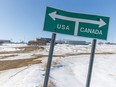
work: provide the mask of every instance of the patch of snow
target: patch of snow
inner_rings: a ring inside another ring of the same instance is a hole
[[[43,80],[43,75],[42,77],[43,72],[40,66],[38,65],[32,65],[34,66],[30,66],[17,69],[9,70],[0,72],[0,87],[41,87],[39,86],[43,84],[40,84],[44,82],[42,82]]]
[[[14,44],[10,43],[12,44],[4,44],[1,46],[5,46],[14,47],[18,47],[27,46],[27,44]]]
[[[0,52],[6,52],[11,51],[15,51],[22,50],[15,47],[23,47],[28,45],[25,44],[4,44],[0,46]]]
[[[89,59],[90,59],[88,55],[83,56],[81,55],[82,56],[66,57],[62,59],[59,59],[57,60],[59,64],[58,65],[54,67],[52,67],[51,73],[50,77],[53,82],[53,85],[54,83],[56,87],[84,87],[86,83],[87,73],[88,69]],[[116,73],[115,75],[116,71],[116,62],[115,64],[116,60],[116,55],[96,55],[95,57],[95,61],[94,61],[92,77],[91,83],[91,87],[116,87]],[[63,66],[59,67],[57,66],[62,65]],[[77,81],[77,85],[76,83]]]

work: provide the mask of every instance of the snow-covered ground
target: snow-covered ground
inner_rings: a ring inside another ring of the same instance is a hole
[[[29,66],[17,69],[7,70],[0,73],[0,87],[38,87],[38,85],[41,85],[41,81],[43,80],[42,77],[43,72],[41,67],[38,65],[31,65],[33,66]]]
[[[74,45],[62,44],[58,44],[55,46],[54,55],[58,55],[54,57],[53,58],[50,76],[50,80],[49,84],[53,87],[85,87],[87,74],[88,67],[90,56],[91,49],[91,45]],[[47,61],[47,57],[49,50],[49,46],[44,46],[45,49],[43,50],[37,50],[32,52],[26,53],[21,53],[16,55],[18,56],[13,56],[4,58],[0,58],[0,61],[6,61],[10,60],[11,61],[21,59],[28,59],[32,57],[33,59],[33,55],[44,55],[43,57],[36,59],[32,60],[34,61],[41,60],[42,62],[38,64],[30,64],[27,66],[0,71],[0,87],[42,87],[44,79],[45,69],[45,68]],[[94,63],[92,76],[91,83],[91,87],[116,87],[116,46],[114,45],[97,45],[96,48],[96,53]],[[0,52],[10,51],[14,51],[21,50],[16,48],[17,47],[25,46],[23,45],[2,45],[4,46],[0,46]],[[1,57],[10,55],[12,54],[0,54]]]

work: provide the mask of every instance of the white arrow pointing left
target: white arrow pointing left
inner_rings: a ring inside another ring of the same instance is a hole
[[[48,14],[48,15],[55,21],[56,18],[64,20],[73,21],[77,21],[77,19],[76,18],[68,17],[60,15],[58,15],[56,11]]]

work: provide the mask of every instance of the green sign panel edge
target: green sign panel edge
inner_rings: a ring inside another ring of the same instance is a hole
[[[86,37],[100,39],[106,40],[107,38],[108,29],[109,23],[109,17],[102,16],[90,15],[88,14],[74,13],[61,10],[49,7],[47,7],[46,12],[45,20],[44,25],[44,31],[56,32],[57,33],[65,34],[77,36]]]

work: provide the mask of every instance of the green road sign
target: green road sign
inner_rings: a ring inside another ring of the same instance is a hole
[[[75,13],[65,11],[49,7],[47,7],[46,12],[44,27],[44,30],[47,31],[59,33],[71,35],[78,36],[93,38],[102,39],[106,40],[107,38],[108,29],[109,21],[109,17],[100,16],[92,15],[85,14]]]

